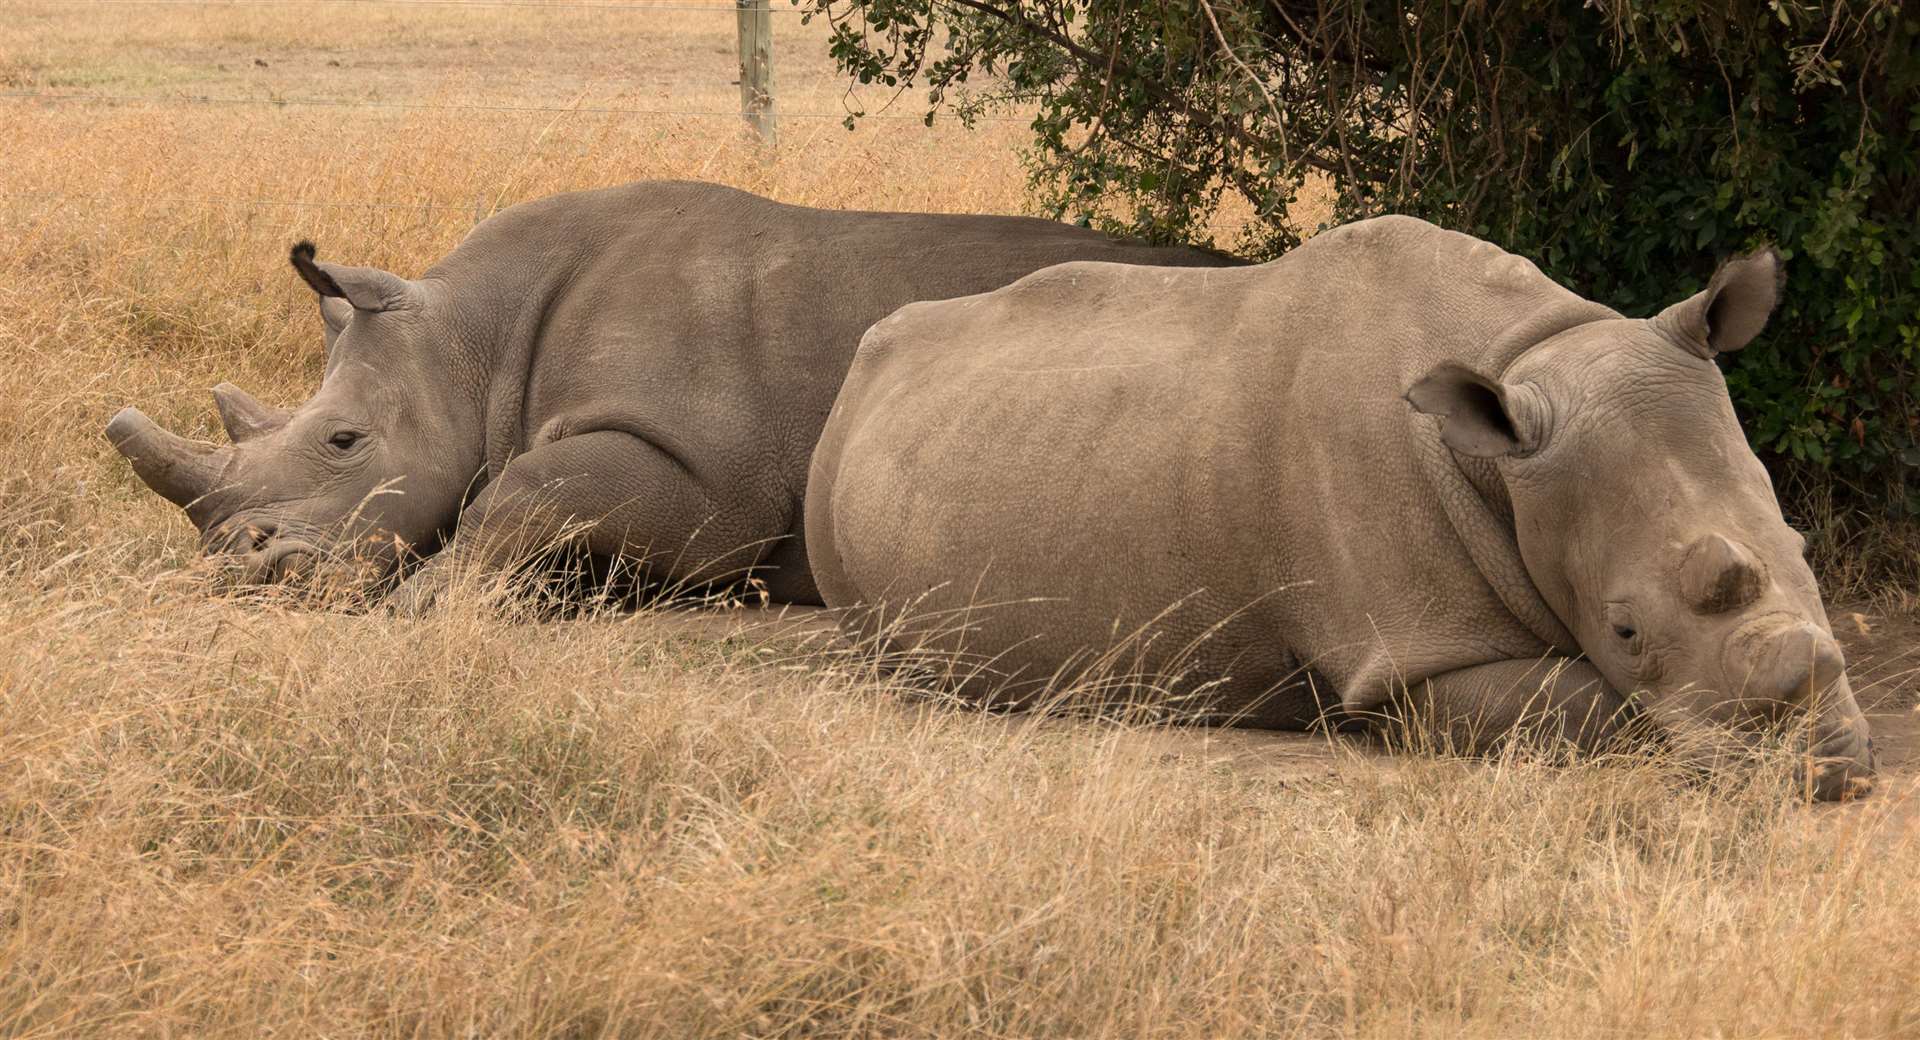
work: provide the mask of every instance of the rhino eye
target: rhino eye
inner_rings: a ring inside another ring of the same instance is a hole
[[[329,445],[339,451],[344,452],[353,448],[361,438],[361,434],[350,431],[340,431],[331,435],[328,440]]]
[[[1641,636],[1631,610],[1622,603],[1611,603],[1606,608],[1606,620],[1614,636],[1619,639],[1628,653],[1637,655],[1640,651],[1642,642]]]

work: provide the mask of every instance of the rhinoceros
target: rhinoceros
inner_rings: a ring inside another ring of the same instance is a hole
[[[148,486],[187,511],[205,546],[245,583],[277,583],[344,560],[391,579],[401,561],[431,554],[452,533],[473,565],[490,568],[564,535],[596,556],[631,558],[655,584],[694,588],[758,575],[775,601],[818,602],[802,542],[801,512],[809,455],[864,329],[906,302],[982,292],[1054,263],[1078,259],[1213,267],[1238,262],[1205,250],[1149,247],[1058,222],[1018,217],[829,211],[786,205],[714,184],[650,182],[551,197],[513,207],[477,226],[451,254],[415,281],[376,269],[321,263],[307,242],[294,247],[291,264],[318,296],[327,352],[320,391],[293,411],[270,408],[225,383],[213,392],[232,447],[199,444],[168,433],[131,407],[112,418],[106,432]],[[452,549],[415,571],[391,602],[404,611],[427,607],[450,573]]]
[[[960,691],[1020,705],[1105,667],[1141,696],[1175,699],[1198,717],[1282,728],[1389,713],[1429,720],[1480,749],[1546,720],[1550,734],[1592,747],[1631,727],[1694,739],[1713,761],[1747,746],[1762,724],[1810,723],[1813,785],[1825,797],[1865,788],[1874,766],[1871,744],[1803,551],[1738,423],[1715,356],[1740,349],[1763,329],[1782,286],[1782,261],[1770,250],[1726,262],[1703,291],[1639,321],[1561,288],[1523,257],[1409,217],[1381,217],[1328,231],[1272,263],[1223,271],[1064,263],[985,295],[905,306],[866,334],[815,453],[805,514],[814,575],[829,606],[847,608],[853,632],[949,666]]]

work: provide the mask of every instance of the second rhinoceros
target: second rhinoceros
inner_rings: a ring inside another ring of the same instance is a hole
[[[1780,291],[1781,261],[1768,251],[1727,263],[1705,289],[1648,320],[1631,320],[1560,287],[1519,256],[1410,218],[1385,217],[1330,231],[1274,262],[1235,270],[1185,271],[1070,262],[986,295],[909,306],[869,330],[817,449],[805,515],[815,575],[829,605],[849,608],[862,633],[955,669],[962,691],[1029,701],[1088,676],[1126,678],[1138,695],[1179,697],[1206,716],[1294,728],[1332,713],[1419,710],[1484,741],[1528,720],[1552,720],[1577,741],[1599,742],[1631,715],[1725,751],[1763,722],[1808,721],[1820,795],[1855,791],[1873,770],[1872,747],[1798,536],[1783,519],[1766,472],[1745,441],[1714,356],[1739,349],[1761,331]]]
[[[250,582],[278,582],[345,559],[389,575],[404,558],[430,553],[452,533],[487,567],[571,533],[591,554],[638,559],[653,582],[705,586],[757,574],[776,601],[818,602],[802,539],[801,511],[810,452],[864,329],[904,303],[983,292],[1055,263],[1077,259],[1217,267],[1234,261],[1205,251],[1151,247],[1056,222],[1013,217],[827,211],[785,205],[717,185],[650,181],[520,204],[480,224],[451,255],[414,281],[376,269],[321,263],[303,242],[291,263],[318,295],[328,353],[320,392],[292,411],[266,407],[229,385],[214,390],[231,448],[194,443],[164,431],[132,407],[113,417],[106,432],[149,487],[185,509],[207,548]],[[395,600],[406,608],[425,606],[448,573],[446,553],[413,576]]]

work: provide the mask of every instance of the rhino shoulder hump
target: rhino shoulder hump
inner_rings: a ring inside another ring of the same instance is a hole
[[[1446,273],[1445,283],[1456,286],[1469,284],[1506,292],[1532,292],[1560,288],[1530,260],[1483,239],[1439,227],[1421,219],[1400,215],[1389,215],[1356,222],[1336,231],[1354,231],[1350,241],[1393,252],[1397,264],[1401,259]]]
[[[1113,268],[1115,264],[1090,260],[1073,260],[1042,268],[1026,275],[1008,285],[1002,292],[1008,296],[1023,296],[1075,288],[1085,279],[1102,270]]]
[[[882,318],[863,333],[855,353],[855,368],[866,368],[882,364],[895,354],[900,344],[936,341],[951,333],[956,323],[966,311],[977,305],[981,296],[942,300],[908,302]]]
[[[1389,214],[1350,222],[1316,235],[1313,240],[1345,243],[1354,245],[1365,244],[1395,245],[1411,241],[1425,240],[1457,235],[1420,218],[1398,214]]]

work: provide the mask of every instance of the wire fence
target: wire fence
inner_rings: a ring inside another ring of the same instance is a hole
[[[489,199],[480,199],[470,206],[431,201],[401,202],[387,200],[314,200],[274,199],[222,196],[134,195],[0,190],[0,200],[23,200],[56,203],[76,202],[112,205],[160,205],[201,207],[272,208],[337,211],[368,210],[392,212],[459,213],[477,223],[496,211]],[[1235,236],[1250,227],[1263,226],[1262,222],[1249,220],[1215,222],[1208,227],[1215,236]]]
[[[284,110],[302,108],[410,112],[477,113],[550,118],[571,116],[620,118],[646,122],[743,119],[740,109],[651,107],[627,105],[468,103],[323,97],[235,96],[182,93],[135,93],[34,89],[0,90],[0,103],[56,106],[253,107]],[[305,10],[318,6],[371,7],[444,11],[499,9],[641,15],[663,12],[701,12],[734,16],[740,9],[735,3],[704,3],[685,0],[32,0],[36,6],[102,8],[250,8]],[[460,205],[431,201],[274,199],[215,195],[134,195],[13,189],[0,178],[0,199],[37,202],[343,210],[370,210],[459,213],[478,221],[492,211],[487,204]],[[852,106],[835,112],[782,109],[777,112],[781,120],[881,122],[891,125],[929,123],[927,113],[869,112]],[[967,122],[1006,125],[1032,123],[1032,115],[983,113],[970,116]],[[1238,234],[1256,221],[1216,222],[1215,234]],[[805,14],[801,7],[770,7],[772,13]],[[957,115],[945,119],[958,124]]]
[[[740,119],[740,111],[573,105],[485,105],[322,98],[224,97],[197,95],[103,94],[15,90],[0,92],[0,100],[35,100],[50,103],[83,103],[173,105],[358,108],[379,110],[600,115]],[[925,122],[924,114],[846,111],[838,112],[795,112],[781,109],[780,119],[875,120]],[[983,114],[972,118],[977,122],[1031,123],[1031,116]]]
[[[33,0],[38,6],[121,7],[201,7],[205,8],[246,7],[304,9],[322,5],[439,8],[516,8],[550,10],[580,10],[622,12],[649,11],[704,11],[734,13],[738,8],[734,3],[690,3],[679,0],[631,0],[624,2],[585,0]],[[805,15],[806,11],[798,7],[770,8],[772,13]]]
[[[215,196],[124,195],[94,193],[74,193],[31,191],[0,191],[0,198],[41,201],[86,202],[117,204],[136,203],[145,204],[225,206],[318,209],[374,209],[404,211],[437,211],[473,214],[484,206],[464,206],[430,202],[402,202],[382,200],[351,201],[347,200],[294,200]]]

